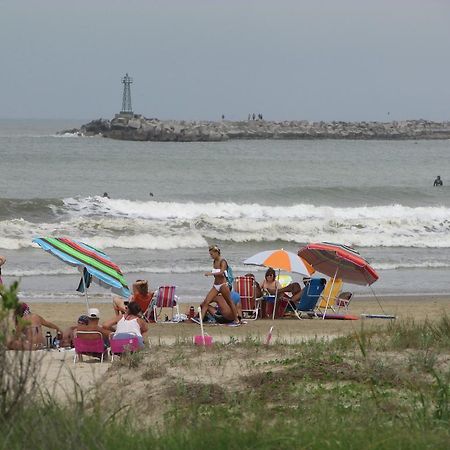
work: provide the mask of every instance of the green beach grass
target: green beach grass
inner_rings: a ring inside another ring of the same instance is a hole
[[[243,341],[232,340],[206,349],[192,346],[192,342],[181,340],[172,345],[157,345],[141,352],[118,359],[108,369],[100,381],[87,391],[73,378],[63,397],[56,395],[41,383],[28,384],[17,378],[22,388],[22,396],[9,413],[0,415],[0,444],[2,449],[149,449],[383,449],[446,449],[450,440],[450,318],[445,316],[433,322],[412,320],[393,322],[386,329],[365,331],[363,322],[356,332],[333,340],[315,339],[299,344],[277,343],[267,346],[250,336]],[[13,355],[29,364],[42,364],[41,360],[25,358],[26,352],[17,352]],[[3,403],[8,401],[6,389],[7,378],[2,377],[0,389]],[[2,335],[2,353],[10,355],[5,349]]]

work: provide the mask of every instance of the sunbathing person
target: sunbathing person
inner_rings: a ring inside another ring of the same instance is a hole
[[[137,302],[142,312],[146,311],[154,295],[154,291],[149,291],[149,285],[147,280],[137,280],[132,286],[132,294],[126,302],[122,297],[113,297],[113,307],[116,315],[126,314],[126,310],[125,305],[131,302]]]
[[[294,305],[296,305],[301,297],[303,290],[298,282],[293,282],[283,288],[279,289],[279,296],[282,298],[287,293],[288,300]],[[304,277],[303,280],[304,288],[306,288],[310,280],[310,277]]]
[[[137,302],[131,302],[126,308],[127,311],[125,315],[117,316],[113,319],[104,323],[102,327],[114,332],[112,339],[119,338],[117,339],[127,338],[131,335],[135,334],[138,338],[140,347],[144,346],[143,334],[148,331],[148,324],[140,317],[141,311]]]
[[[262,290],[260,285],[256,280],[255,275],[252,273],[248,273],[244,276],[247,277],[253,278],[255,285],[255,297],[257,298],[261,298],[263,295]]]
[[[37,350],[43,348],[45,345],[45,341],[42,330],[43,326],[56,330],[62,337],[62,330],[56,325],[46,320],[40,315],[32,313],[29,307],[26,303],[19,302],[19,303],[15,310],[14,315],[16,328],[14,336],[8,343],[8,348],[16,350]]]
[[[75,331],[81,326],[86,325],[88,325],[89,321],[89,317],[86,315],[81,315],[77,320],[77,324],[70,326],[68,329],[64,330],[61,341],[61,347],[73,347],[73,340]]]
[[[268,268],[265,274],[265,278],[264,279],[260,285],[260,289],[267,294],[271,295],[275,295],[275,293],[281,289],[281,285],[277,279],[276,281],[276,274],[274,269],[270,267],[271,268]]]
[[[209,304],[207,309],[207,313],[209,313],[217,323],[231,323],[235,322],[234,315],[232,310],[223,298],[222,294],[218,294]],[[241,321],[242,317],[242,311],[240,303],[240,294],[234,291],[231,291],[230,296],[236,308],[238,316],[238,320]]]
[[[214,280],[213,285],[203,302],[201,304],[201,310],[202,318],[204,319],[209,306],[220,293],[222,296],[223,302],[219,300],[221,302],[219,305],[223,314],[232,317],[234,322],[239,323],[238,315],[236,307],[231,299],[230,288],[229,288],[226,276],[228,267],[227,261],[221,257],[219,246],[209,246],[209,252],[210,256],[213,260],[213,268],[211,272],[206,272],[204,276],[213,276]]]

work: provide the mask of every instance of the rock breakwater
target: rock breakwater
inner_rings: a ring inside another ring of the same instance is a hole
[[[359,139],[363,140],[376,139],[396,139],[400,140],[435,139],[450,139],[450,122],[436,122],[424,120],[415,120],[384,122],[349,122],[335,121],[331,122],[287,121],[278,122],[261,120],[237,121],[163,121],[156,119],[146,118],[141,115],[122,115],[118,114],[111,120],[100,119],[92,121],[78,129],[66,130],[59,133],[75,133],[85,136],[100,135],[111,139],[141,141],[170,141],[177,142],[214,141],[223,141],[233,139]]]

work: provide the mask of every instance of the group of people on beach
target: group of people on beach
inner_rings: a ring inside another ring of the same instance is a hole
[[[47,346],[42,329],[44,327],[55,330],[58,346],[67,347],[73,346],[74,337],[78,331],[97,331],[103,336],[105,347],[109,345],[109,339],[123,338],[132,334],[137,336],[140,347],[144,344],[144,335],[148,330],[148,322],[153,320],[151,306],[155,293],[149,289],[149,284],[147,280],[137,280],[132,284],[132,296],[126,300],[121,297],[113,297],[114,317],[100,324],[100,314],[98,308],[90,308],[87,314],[79,316],[75,323],[64,331],[59,326],[32,312],[28,304],[19,302],[14,314],[15,328],[13,335],[8,341],[8,347],[15,350],[26,349],[33,350]],[[210,245],[209,254],[212,261],[212,270],[204,273],[204,275],[213,277],[212,287],[200,305],[200,314],[190,318],[194,322],[204,321],[238,325],[242,322],[242,309],[240,303],[240,295],[232,289],[232,272],[226,260],[222,257],[220,248],[216,245]],[[289,292],[291,302],[296,303],[300,297],[302,289],[299,283],[291,283],[284,287],[280,285],[273,268],[268,268],[261,283],[256,282],[254,274],[249,273],[245,276],[254,278],[255,294],[257,298],[277,294],[280,299]],[[0,268],[6,261],[6,257],[0,256]],[[262,318],[266,316],[264,307],[262,311]]]

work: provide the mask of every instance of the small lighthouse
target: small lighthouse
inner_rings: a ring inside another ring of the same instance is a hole
[[[124,85],[123,89],[122,108],[121,112],[119,113],[122,115],[133,115],[132,105],[131,100],[131,89],[130,87],[133,82],[133,79],[126,72],[126,74],[121,80],[122,84]]]

